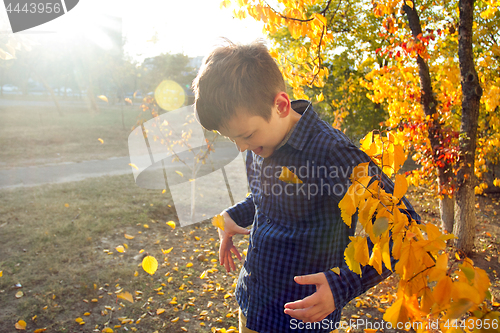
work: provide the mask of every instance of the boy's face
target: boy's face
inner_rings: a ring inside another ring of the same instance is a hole
[[[271,156],[293,125],[289,116],[289,112],[285,113],[280,111],[279,107],[275,106],[272,110],[271,118],[268,122],[260,116],[250,115],[246,112],[239,112],[234,116],[230,120],[225,127],[219,130],[220,134],[227,137],[235,143],[240,151],[251,150],[256,154],[265,158]]]

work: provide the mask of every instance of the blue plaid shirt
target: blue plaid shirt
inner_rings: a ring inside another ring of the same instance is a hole
[[[247,319],[247,327],[260,333],[295,332],[331,332],[340,319],[342,308],[352,299],[358,296],[390,275],[391,271],[385,269],[380,276],[370,265],[362,268],[362,277],[350,271],[345,263],[343,253],[349,242],[348,236],[354,236],[356,217],[350,228],[343,222],[338,204],[350,185],[349,178],[354,166],[370,160],[368,156],[354,145],[345,135],[320,119],[308,101],[301,100],[292,102],[292,108],[302,115],[286,144],[278,149],[269,157],[263,158],[248,150],[246,162],[247,175],[251,193],[246,199],[227,210],[232,219],[243,228],[252,225],[247,256],[239,275],[236,291],[237,302]],[[303,299],[316,291],[315,285],[300,285],[293,281],[294,276],[312,274],[324,271],[331,289],[337,309],[310,330],[301,322],[284,313],[285,303]],[[288,167],[302,180],[303,184],[289,184],[278,179],[283,166]],[[384,188],[390,194],[393,190],[393,183],[389,178],[382,176]],[[405,197],[404,202],[413,218],[420,220]],[[340,275],[330,271],[334,267],[341,267]],[[372,163],[370,170],[381,170]]]

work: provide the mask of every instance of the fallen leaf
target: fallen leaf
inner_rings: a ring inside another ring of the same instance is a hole
[[[182,177],[183,177],[183,173],[179,171],[174,171],[178,174]]]
[[[15,328],[19,330],[24,330],[26,329],[26,325],[27,325],[25,321],[24,320],[20,320],[15,324]]]
[[[174,229],[176,228],[176,223],[173,221],[169,221],[167,222],[165,223]]]
[[[33,332],[36,333],[41,333],[46,331],[48,329],[46,328],[39,328],[41,329],[37,329]]]
[[[165,309],[161,308],[159,308],[159,310],[158,308],[156,312],[157,314],[158,315],[159,315],[165,312]]]
[[[84,320],[80,317],[79,317],[74,320],[78,323],[79,323],[83,321]]]
[[[186,264],[187,269],[188,268],[193,266],[193,263],[190,262]]]
[[[179,317],[175,317],[177,318],[174,318],[170,321],[173,323],[177,322],[179,319]]]
[[[135,164],[131,163],[128,164],[137,170],[140,170],[138,168]]]
[[[115,248],[119,253],[123,253],[126,252],[124,246],[120,245]]]
[[[22,291],[18,291],[15,295],[16,298],[20,298],[24,296],[23,292]]]
[[[106,102],[108,102],[108,101],[107,97],[103,95],[99,95],[98,98]]]
[[[167,254],[171,252],[173,248],[172,246],[171,248],[170,248],[166,250],[164,250],[162,249],[163,254]]]
[[[157,261],[154,257],[150,256],[146,256],[143,260],[142,262],[142,266],[145,271],[151,275],[153,275],[156,271],[158,267],[158,263]]]
[[[135,238],[136,237],[131,235],[125,234],[124,235],[125,238],[130,240]]]
[[[0,271],[0,277],[4,276],[3,275],[3,271]]]
[[[101,143],[102,145],[104,143],[103,139],[99,138],[98,139]]]
[[[124,292],[117,294],[117,296],[118,298],[126,300],[130,302],[130,303],[134,303],[133,296],[128,292]]]
[[[69,207],[69,204],[67,203],[66,202],[64,206],[67,208]]]

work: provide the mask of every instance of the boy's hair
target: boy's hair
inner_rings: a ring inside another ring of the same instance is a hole
[[[281,90],[287,92],[283,77],[276,63],[262,40],[257,40],[247,45],[236,44],[224,38],[225,44],[214,49],[210,54],[206,56],[197,76],[193,82],[193,89],[195,93],[195,107],[198,118],[202,126],[209,130],[216,130],[226,126],[228,121],[238,112],[244,111],[251,115],[257,115],[269,121],[275,97]]]

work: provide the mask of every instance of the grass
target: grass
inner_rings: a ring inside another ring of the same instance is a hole
[[[85,180],[80,182],[0,191],[0,242],[2,246],[0,265],[3,275],[0,279],[0,332],[11,332],[19,319],[27,321],[29,330],[45,328],[52,332],[67,332],[81,329],[75,318],[83,318],[85,322],[81,327],[86,331],[121,325],[124,318],[133,319],[133,324],[122,325],[128,329],[135,328],[144,333],[166,328],[168,332],[182,332],[181,326],[192,332],[205,332],[211,327],[229,327],[237,323],[235,312],[237,306],[232,292],[236,276],[219,270],[212,260],[217,258],[217,245],[214,227],[205,222],[194,226],[173,229],[164,222],[176,219],[168,194],[136,187],[132,175]],[[138,266],[146,253],[155,256],[160,264],[159,270],[151,277]],[[116,290],[129,291],[136,298],[133,304],[116,297]],[[215,269],[202,281],[198,276],[206,269]],[[125,253],[116,252],[115,247],[125,243],[128,247]],[[167,256],[160,249],[174,248]],[[21,290],[25,295],[18,299],[14,295]],[[135,237],[130,240],[124,238],[125,233]],[[177,296],[177,305],[169,304]],[[158,309],[165,309],[165,313],[156,314]],[[205,315],[199,316],[202,310],[210,311]],[[23,288],[12,288],[18,282]],[[209,301],[214,303],[210,308],[206,307]],[[186,267],[188,262],[194,263],[192,267]],[[170,321],[180,316],[179,322]],[[242,238],[242,248],[247,242]]]
[[[105,159],[111,157],[128,156],[127,137],[140,118],[148,116],[141,111],[138,103],[133,106],[109,106],[102,101],[99,112],[91,112],[83,101],[78,104],[60,104],[65,116],[60,116],[52,104],[48,103],[43,106],[7,106],[10,100],[0,98],[0,144],[2,148],[0,152],[0,168],[6,168],[35,165],[48,163],[75,162],[96,159]],[[100,143],[99,138],[103,140],[105,144]]]

